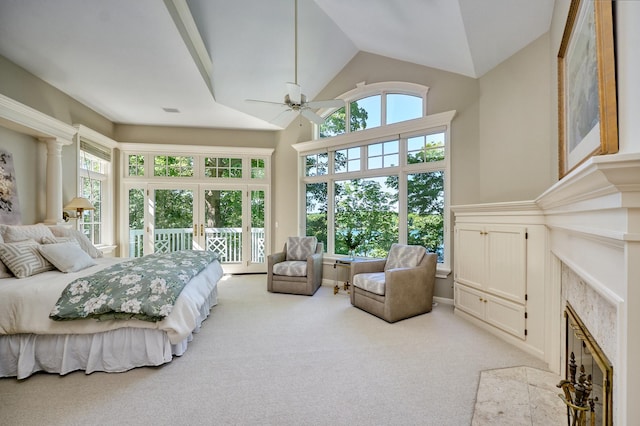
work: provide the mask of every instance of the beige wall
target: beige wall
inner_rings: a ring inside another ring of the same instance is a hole
[[[109,137],[113,137],[113,124],[104,117],[64,93],[13,63],[0,55],[0,93],[67,124],[82,124]]]
[[[115,124],[114,139],[120,142],[155,143],[166,144],[193,145],[218,146],[237,146],[257,148],[275,148],[278,132],[268,131],[235,130],[229,129],[195,128],[151,126]]]
[[[20,208],[22,215],[22,223],[27,224],[35,223],[45,217],[45,204],[43,195],[45,191],[43,169],[40,168],[40,154],[39,149],[44,148],[44,144],[38,142],[30,136],[18,133],[0,126],[0,148],[7,151],[12,154],[14,166],[16,183]]]
[[[549,109],[551,103],[550,64],[551,59],[549,35],[545,34],[480,78],[479,118],[479,170],[480,202],[503,202],[535,199],[555,181],[556,167],[555,144],[550,143],[551,127]]]

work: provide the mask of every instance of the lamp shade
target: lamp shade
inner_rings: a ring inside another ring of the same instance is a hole
[[[81,197],[74,197],[68,204],[64,206],[63,210],[74,210],[78,211],[89,210],[95,210],[95,208],[87,198]]]

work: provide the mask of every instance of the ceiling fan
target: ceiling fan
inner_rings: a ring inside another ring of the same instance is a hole
[[[247,99],[248,102],[255,102],[271,104],[283,106],[288,108],[283,112],[293,111],[298,113],[313,122],[319,125],[324,123],[325,119],[312,111],[312,109],[323,108],[335,108],[344,106],[344,101],[339,99],[315,101],[307,101],[306,95],[302,93],[301,87],[298,83],[298,0],[294,0],[294,59],[294,83],[290,82],[286,83],[287,91],[282,102],[275,102],[252,99]]]

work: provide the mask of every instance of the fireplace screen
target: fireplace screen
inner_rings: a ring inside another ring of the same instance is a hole
[[[613,367],[593,337],[586,328],[569,303],[568,302],[565,310],[566,326],[566,366],[565,379],[557,385],[563,392],[560,396],[567,406],[567,425],[612,425],[612,379]]]

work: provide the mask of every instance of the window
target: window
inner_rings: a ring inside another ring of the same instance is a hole
[[[265,179],[266,175],[265,174],[265,160],[263,159],[252,158],[251,161],[251,178],[254,179]]]
[[[417,96],[402,94],[391,93],[386,95],[386,123],[391,124],[422,117],[423,105],[423,98]]]
[[[334,154],[334,167],[335,173],[353,172],[361,170],[361,149],[359,146],[354,148],[349,148],[340,150],[336,150]]]
[[[320,133],[317,141],[299,143],[294,146],[306,161],[302,179],[304,183],[306,210],[304,217],[307,235],[315,235],[326,244],[328,253],[343,255],[348,253],[347,238],[355,239],[359,244],[355,255],[379,257],[385,256],[392,243],[420,244],[438,255],[439,271],[448,273],[450,269],[448,221],[448,178],[450,160],[447,156],[451,123],[456,111],[425,116],[426,87],[411,93],[407,90],[393,90],[382,85],[376,86],[379,94],[359,92],[351,94],[350,110],[359,112],[358,120],[365,120],[355,126],[343,109],[325,112],[328,118],[324,126],[319,126]],[[324,173],[324,156],[327,151],[331,160],[329,167]],[[336,125],[337,117],[346,115],[341,127]],[[374,127],[370,127],[367,119],[374,115]],[[375,113],[381,118],[378,125]]]
[[[377,169],[399,166],[399,145],[397,140],[393,141],[372,144],[368,146],[368,169]]]
[[[444,133],[440,132],[435,134],[415,136],[408,139],[407,160],[408,163],[423,163],[443,160],[445,155],[444,140],[445,136]]]
[[[129,166],[128,172],[129,176],[144,176],[145,172],[144,163],[144,155],[128,155],[128,168]]]
[[[192,177],[194,172],[194,161],[192,156],[179,156],[157,155],[154,158],[154,176],[159,177]]]
[[[95,245],[104,245],[113,243],[113,218],[112,187],[111,164],[111,147],[93,141],[94,139],[103,140],[110,144],[114,142],[80,125],[79,130],[79,149],[78,192],[79,196],[87,198],[95,208],[94,210],[84,210],[77,224],[79,228],[89,239]],[[92,136],[91,140],[83,135]]]
[[[313,176],[326,175],[328,172],[328,153],[320,153],[318,154],[308,155],[306,158],[306,164],[305,168],[306,172],[306,176]]]
[[[242,178],[242,158],[209,157],[205,157],[205,176],[215,178]]]
[[[341,96],[349,106],[348,111],[343,107],[334,111],[319,111],[320,114],[326,117],[325,122],[318,127],[318,138],[330,138],[344,133],[355,132],[406,121],[423,117],[426,113],[426,95],[429,88],[409,83],[395,82],[393,83],[380,83],[368,85],[361,84],[355,89]]]

